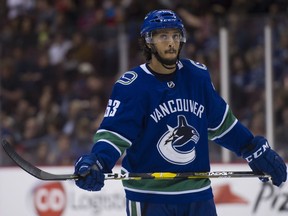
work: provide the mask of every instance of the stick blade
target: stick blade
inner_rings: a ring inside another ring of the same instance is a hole
[[[3,139],[1,140],[1,144],[6,153],[18,166],[31,175],[41,180],[52,180],[50,181],[62,180],[77,179],[78,177],[79,176],[68,174],[60,174],[62,175],[53,174],[46,172],[36,167],[27,161],[25,160],[18,154],[16,152],[12,147],[7,140]]]

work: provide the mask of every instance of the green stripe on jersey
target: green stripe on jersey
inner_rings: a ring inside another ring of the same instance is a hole
[[[223,117],[225,118],[221,126],[215,130],[209,130],[208,132],[208,136],[209,140],[212,140],[220,136],[225,132],[232,126],[236,119],[236,118],[233,114],[230,108],[229,109],[226,116]]]
[[[103,140],[112,143],[121,151],[121,156],[127,148],[130,147],[131,144],[125,138],[118,135],[117,134],[107,130],[99,130],[101,131],[97,131],[93,138],[94,143],[95,143],[100,140]]]
[[[130,208],[131,206],[130,211],[131,211],[130,214],[132,216],[137,216],[137,209],[136,205],[137,203],[133,201],[129,201],[130,203],[128,204],[131,204]]]
[[[145,180],[126,180],[121,182],[123,182],[123,186],[129,190],[129,189],[140,190],[144,192],[151,193],[159,193],[163,194],[168,193],[185,193],[185,191],[193,192],[193,190],[198,191],[205,187],[210,186],[211,181],[207,178],[205,179],[184,179],[170,180],[153,180],[149,179]]]

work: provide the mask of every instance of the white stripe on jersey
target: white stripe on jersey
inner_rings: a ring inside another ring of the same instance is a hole
[[[173,191],[169,192],[159,191],[153,191],[137,189],[132,188],[124,187],[125,190],[139,193],[149,194],[153,194],[168,195],[177,195],[182,194],[195,193],[207,190],[207,189],[211,188],[211,185],[210,185],[197,189],[188,190],[182,191]]]
[[[212,141],[222,137],[227,134],[231,129],[232,131],[232,129],[236,124],[238,121],[236,118],[235,121],[233,123],[228,129],[218,136],[214,137],[211,139]]]
[[[109,130],[101,129],[100,129],[96,132],[99,133],[104,132],[108,132],[114,134],[114,135],[119,137],[121,139],[125,141],[131,146],[132,144],[132,142],[128,139],[121,135],[115,132]]]
[[[141,216],[141,206],[140,202],[139,202],[128,200],[129,215],[127,216]],[[137,215],[133,214],[132,208],[133,210],[133,205],[135,205],[136,214]]]
[[[100,139],[96,142],[100,142],[101,141],[106,143],[110,145],[118,152],[120,156],[122,155],[121,150],[113,143],[106,139]]]
[[[227,104],[226,106],[225,112],[222,119],[222,120],[218,126],[214,128],[208,128],[208,130],[213,131],[215,131],[220,128],[226,118],[227,115],[229,110],[229,106]]]

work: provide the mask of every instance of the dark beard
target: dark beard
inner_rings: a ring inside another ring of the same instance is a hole
[[[160,57],[161,59],[161,63],[165,65],[175,65],[178,59],[179,58],[169,59],[164,59]]]
[[[176,64],[178,60],[178,55],[176,58],[172,59],[165,59],[159,56],[159,55],[157,52],[155,53],[154,54],[158,61],[165,65],[174,65]]]
[[[151,52],[155,55],[156,59],[163,65],[169,65],[167,66],[175,65],[176,65],[176,64],[178,61],[180,50],[179,48],[178,53],[178,54],[176,58],[172,59],[165,59],[161,57],[160,56],[156,50],[154,46],[151,47]],[[171,50],[166,51],[168,52]],[[175,52],[177,52],[176,49]]]

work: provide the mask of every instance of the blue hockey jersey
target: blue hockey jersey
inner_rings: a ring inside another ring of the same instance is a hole
[[[178,62],[176,71],[170,80],[163,80],[156,77],[149,69],[145,63],[123,74],[115,84],[105,112],[104,119],[94,137],[95,143],[91,151],[103,160],[107,171],[112,169],[120,156],[124,155],[122,165],[125,172],[141,173],[162,172],[201,172],[210,171],[210,166],[208,144],[208,139],[212,140],[221,145],[240,155],[240,149],[250,141],[253,137],[250,131],[237,120],[226,103],[215,90],[206,66],[187,59],[182,59]],[[126,180],[122,182],[128,199],[136,201],[163,202],[168,203],[179,203],[210,199],[213,197],[209,179],[188,180]]]

